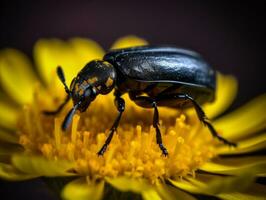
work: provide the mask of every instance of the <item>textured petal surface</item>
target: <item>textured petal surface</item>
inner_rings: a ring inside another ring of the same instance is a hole
[[[57,39],[43,39],[38,41],[35,46],[34,51],[34,55],[37,65],[39,71],[43,78],[46,83],[50,83],[54,81],[55,77],[57,81],[55,70],[58,65],[62,66],[66,77],[67,84],[69,85],[71,81],[85,64],[94,59],[100,59],[103,57],[104,53],[103,49],[95,42],[91,40],[87,39],[79,38],[74,38],[68,41],[64,41]]]
[[[223,138],[224,137],[228,139],[237,139],[246,137],[256,132],[257,131],[262,130],[266,128],[266,117],[265,113],[266,107],[266,94],[264,94],[254,99],[245,105],[241,107],[235,111],[220,118],[214,122],[214,124],[217,129],[222,131]]]
[[[128,35],[130,36],[126,36],[121,38],[114,42],[114,43],[111,47],[111,49],[128,48],[129,47],[140,46],[147,45],[148,43],[148,42],[141,38],[137,37],[133,35]]]
[[[170,179],[168,180],[176,187],[189,192],[196,193],[201,193],[200,188],[185,180],[178,181]]]
[[[53,161],[48,160],[42,157],[32,156],[26,156],[21,154],[17,154],[12,157],[12,163],[16,168],[25,173],[27,173],[42,176],[67,176],[76,175],[67,171],[73,169],[74,164],[63,160]]]
[[[17,102],[21,104],[31,102],[32,98],[33,91],[36,81],[36,79],[32,69],[31,63],[25,55],[19,51],[14,49],[8,49],[0,51],[0,82],[3,88],[8,95]]]
[[[87,200],[91,199],[95,200],[99,200],[102,198],[104,189],[104,181],[101,181],[97,183],[93,183],[89,181],[88,182],[85,178],[81,178],[68,183],[63,189],[62,194],[61,194],[63,199],[70,200]]]
[[[11,165],[4,163],[0,163],[0,177],[3,179],[11,181],[17,181],[31,179],[36,177],[36,175],[31,174],[27,174],[19,171]]]

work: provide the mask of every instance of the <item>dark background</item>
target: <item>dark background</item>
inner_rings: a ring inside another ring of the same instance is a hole
[[[231,108],[235,108],[256,96],[266,91],[265,69],[265,3],[253,1],[247,2],[205,1],[160,1],[122,1],[89,1],[82,0],[72,1],[22,1],[15,3],[11,1],[0,0],[0,48],[11,47],[19,49],[31,56],[34,43],[39,38],[46,37],[55,37],[67,39],[74,36],[88,37],[98,42],[106,49],[118,38],[129,34],[133,34],[146,39],[152,44],[169,44],[192,49],[201,53],[205,59],[221,72],[234,74],[239,81],[239,91],[236,101]],[[0,198],[7,194],[11,194],[10,198],[51,199],[56,198],[48,192],[40,180],[35,180],[27,182],[13,183],[0,182]]]

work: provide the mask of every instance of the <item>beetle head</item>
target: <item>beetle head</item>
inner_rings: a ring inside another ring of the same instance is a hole
[[[60,78],[65,86],[66,91],[73,101],[74,106],[69,112],[66,117],[62,125],[63,130],[67,129],[76,111],[84,112],[95,98],[99,94],[105,95],[111,92],[115,85],[116,76],[116,72],[112,64],[105,61],[97,60],[93,60],[86,65],[72,81],[69,90],[67,87],[64,79]],[[61,77],[63,77],[63,72],[61,72]]]
[[[96,88],[89,84],[85,84],[87,85],[76,83],[72,90],[71,91],[71,95],[73,102],[74,105],[78,105],[77,110],[81,111],[79,112],[84,112],[88,107],[92,101],[96,98],[97,94],[98,94]]]
[[[96,92],[95,88],[88,84],[87,83],[86,87],[80,86],[81,85],[77,82],[76,81],[74,78],[71,84],[71,89],[73,90],[69,90],[68,95],[72,98],[74,106],[73,107],[68,113],[65,117],[65,118],[62,124],[62,130],[66,130],[70,124],[74,115],[78,109],[80,112],[84,112],[87,109],[91,102],[95,99],[97,95],[97,90]]]

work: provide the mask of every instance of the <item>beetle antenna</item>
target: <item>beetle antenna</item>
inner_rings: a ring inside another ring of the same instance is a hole
[[[79,105],[79,103],[75,105],[74,106],[70,111],[69,111],[64,120],[62,124],[61,129],[64,131],[67,129],[70,124],[75,113]]]
[[[65,88],[66,93],[70,94],[70,91],[67,85],[66,86],[66,82],[63,70],[60,65],[59,67],[58,65],[57,70],[57,74],[60,80],[63,84]]]

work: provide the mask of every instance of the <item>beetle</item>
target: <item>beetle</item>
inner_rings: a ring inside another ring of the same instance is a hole
[[[153,119],[153,126],[156,131],[156,140],[163,154],[167,156],[168,152],[163,144],[159,126],[159,113],[157,107],[164,106],[178,109],[194,107],[200,121],[206,126],[214,137],[226,144],[230,146],[236,146],[236,144],[227,140],[219,135],[211,123],[206,116],[200,105],[214,100],[216,85],[216,72],[198,53],[185,49],[167,46],[141,46],[135,47],[112,50],[105,54],[102,60],[93,60],[84,66],[84,67],[71,82],[70,89],[66,84],[64,74],[61,66],[57,67],[57,74],[64,86],[67,96],[64,102],[54,111],[45,111],[46,114],[56,114],[61,111],[68,101],[72,98],[74,106],[67,114],[62,124],[62,130],[66,130],[70,124],[76,111],[84,112],[95,98],[99,95],[105,95],[114,90],[115,101],[115,105],[118,111],[118,115],[115,120],[111,128],[108,136],[104,144],[97,155],[103,155],[111,141],[114,133],[118,126],[122,115],[125,109],[125,102],[121,95],[128,93],[131,100],[139,106],[146,108],[150,108],[154,110]]]

